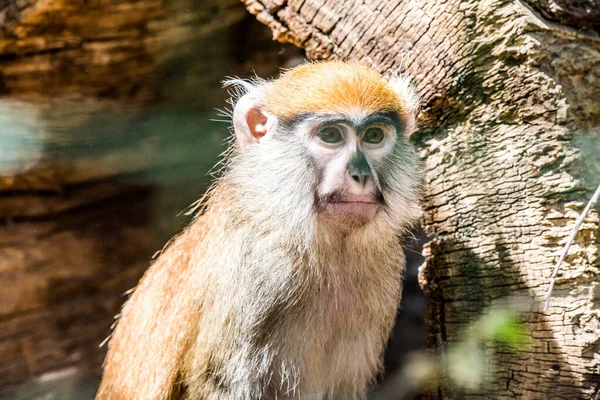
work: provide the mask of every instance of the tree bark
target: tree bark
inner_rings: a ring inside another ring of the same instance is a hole
[[[303,47],[310,59],[357,59],[382,72],[406,71],[413,77],[423,101],[418,130],[411,139],[420,149],[426,181],[422,223],[431,240],[425,247],[426,263],[421,276],[422,286],[430,301],[427,319],[429,345],[434,348],[461,340],[464,328],[499,298],[521,295],[542,299],[548,286],[552,270],[573,225],[600,180],[600,3],[596,1],[493,0],[482,2],[471,0],[372,1],[312,0],[243,0],[250,12],[272,29],[274,39]],[[600,225],[597,209],[588,216],[562,268],[548,311],[543,312],[537,302],[522,318],[530,337],[525,350],[517,351],[498,344],[488,346],[490,379],[485,385],[469,389],[444,381],[429,395],[436,398],[579,399],[592,397],[600,380],[600,282]]]

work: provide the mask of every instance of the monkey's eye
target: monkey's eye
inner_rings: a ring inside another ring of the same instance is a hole
[[[317,136],[324,142],[330,144],[335,144],[341,142],[343,139],[342,135],[339,129],[335,127],[328,127],[324,128],[319,132]]]
[[[377,144],[381,143],[384,138],[384,133],[382,129],[377,127],[371,127],[366,130],[364,134],[362,139],[365,143],[372,144]]]

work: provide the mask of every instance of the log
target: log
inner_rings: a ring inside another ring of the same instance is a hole
[[[430,301],[427,318],[429,346],[441,352],[464,339],[466,328],[499,299],[522,295],[536,301],[544,297],[554,265],[578,216],[600,181],[600,38],[600,4],[596,1],[468,1],[243,0],[249,12],[271,29],[276,40],[301,46],[312,60],[333,58],[360,61],[382,72],[406,72],[412,75],[423,101],[419,130],[410,138],[420,151],[426,180],[422,225],[431,240],[425,247],[426,263],[421,274],[421,284]],[[588,216],[561,270],[548,311],[543,312],[537,302],[521,315],[530,343],[521,352],[496,342],[486,345],[488,381],[475,387],[456,385],[447,374],[429,394],[429,398],[534,399],[581,399],[593,396],[600,381],[600,321],[599,308],[600,226],[597,208]]]

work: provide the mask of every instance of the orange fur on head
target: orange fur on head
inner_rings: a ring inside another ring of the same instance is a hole
[[[284,119],[291,119],[303,113],[314,112],[346,113],[361,110],[368,114],[379,112],[394,112],[403,115],[410,111],[411,105],[405,104],[389,83],[385,80],[375,71],[356,62],[348,63],[336,61],[317,63],[305,64],[288,71],[280,78],[274,81],[268,90],[266,106],[266,110],[278,117]]]

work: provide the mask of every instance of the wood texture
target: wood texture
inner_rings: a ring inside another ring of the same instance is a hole
[[[498,299],[521,295],[538,301],[544,294],[555,262],[573,224],[600,179],[600,47],[597,2],[491,1],[436,1],[244,0],[248,10],[272,29],[274,39],[302,46],[311,59],[358,59],[382,72],[406,71],[413,76],[423,100],[420,130],[411,138],[420,149],[426,176],[423,225],[431,240],[426,247],[426,264],[422,272],[422,285],[430,300],[428,317],[429,345],[435,348],[461,340],[464,328]],[[486,349],[489,356],[489,382],[477,388],[465,389],[446,380],[429,396],[437,398],[559,399],[582,399],[593,395],[600,380],[600,288],[598,281],[600,264],[599,217],[595,209],[585,223],[561,271],[549,311],[541,312],[537,303],[521,315],[530,336],[530,344],[522,353],[496,344]]]
[[[102,187],[107,192],[102,196],[95,196],[84,188],[70,190],[66,193],[46,194],[47,202],[63,200],[71,205],[79,204],[56,213],[17,218],[0,227],[0,257],[2,261],[0,275],[0,322],[1,384],[5,385],[55,369],[71,365],[78,365],[82,368],[98,368],[104,353],[98,346],[107,334],[113,315],[119,310],[124,289],[135,285],[140,273],[147,267],[147,258],[157,239],[147,233],[151,228],[152,201],[147,189],[114,184]],[[25,195],[5,195],[13,201],[27,202]],[[124,216],[123,207],[127,207],[128,213]]]
[[[210,177],[205,176],[222,150],[227,126],[207,121],[215,116],[212,107],[223,107],[226,94],[219,82],[228,74],[248,75],[247,65],[256,65],[264,77],[277,72],[277,66],[287,55],[247,22],[252,20],[237,0],[192,1],[118,0],[11,0],[0,3],[0,288],[0,386],[23,381],[57,369],[72,367],[97,374],[106,349],[97,347],[110,332],[110,327],[124,300],[123,293],[136,284],[152,256],[185,221],[176,215],[200,196]],[[269,43],[260,54],[251,54],[237,47],[237,43]],[[252,37],[241,37],[242,30]]]

